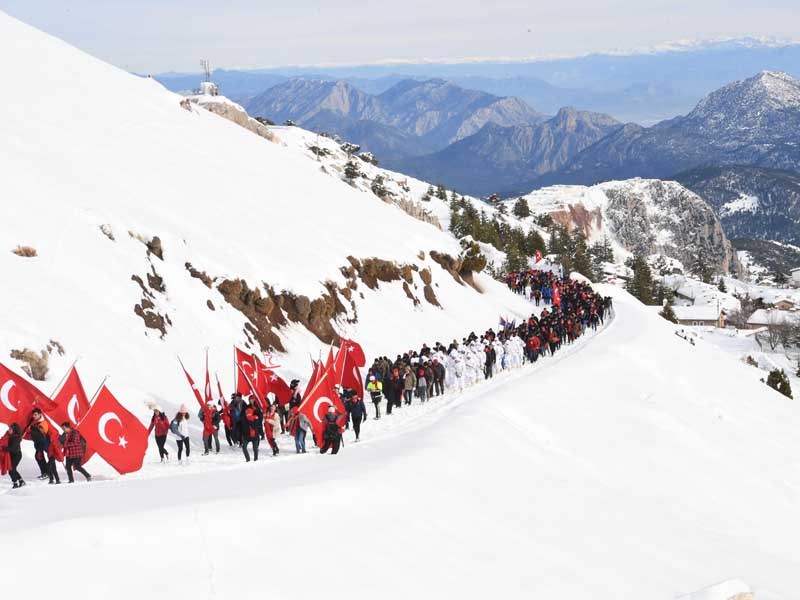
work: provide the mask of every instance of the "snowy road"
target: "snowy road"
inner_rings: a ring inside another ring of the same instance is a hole
[[[800,418],[795,403],[784,401],[718,352],[702,344],[693,349],[622,292],[616,292],[617,318],[605,330],[553,360],[510,374],[410,416],[367,423],[364,443],[347,446],[339,457],[295,456],[256,465],[205,465],[198,459],[189,468],[150,466],[137,478],[55,490],[32,487],[25,497],[0,499],[4,532],[0,538],[0,560],[20,573],[5,591],[21,594],[40,565],[31,560],[45,535],[67,553],[47,568],[54,580],[69,577],[78,564],[91,572],[81,597],[185,597],[224,598],[265,594],[271,598],[375,598],[441,597],[670,598],[734,576],[791,600],[800,586],[798,501],[800,497]]]

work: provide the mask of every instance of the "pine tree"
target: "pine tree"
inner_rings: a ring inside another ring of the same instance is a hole
[[[535,229],[530,229],[525,238],[524,249],[525,253],[529,256],[534,256],[537,250],[543,255],[547,253],[545,241]]]
[[[650,268],[645,259],[636,255],[631,262],[631,267],[633,271],[633,277],[626,283],[626,289],[635,297],[645,304],[649,305],[653,305],[653,293],[654,285]]]
[[[520,197],[514,205],[513,210],[513,214],[520,219],[524,219],[530,217],[531,213],[528,202],[524,197]]]
[[[595,279],[590,256],[588,250],[585,236],[581,233],[577,232],[574,237],[574,252],[571,257],[572,261],[572,270],[581,274],[591,280]]]
[[[460,243],[462,250],[460,257],[462,262],[462,270],[476,272],[481,272],[486,268],[487,260],[480,250],[480,246],[474,241],[466,239],[461,239]]]
[[[446,201],[447,199],[447,191],[444,185],[442,184],[438,184],[436,192],[436,197],[441,200]]]
[[[698,254],[693,265],[692,264],[691,272],[698,277],[705,283],[710,283],[713,273],[713,271],[708,262],[705,252],[701,250]]]
[[[781,285],[787,283],[787,278],[785,274],[781,271],[780,270],[776,270],[773,275],[773,279],[776,284]]]
[[[345,165],[344,173],[346,178],[351,181],[361,176],[360,165],[355,161],[351,160]]]
[[[788,378],[783,370],[772,369],[769,374],[766,383],[769,386],[791,399],[792,397],[791,387]]]
[[[550,230],[550,234],[547,247],[548,254],[560,254],[561,250],[558,239],[555,227]]]
[[[375,176],[375,177],[371,185],[371,189],[375,195],[382,199],[386,197],[387,193],[387,190],[385,186],[385,178],[379,174]]]
[[[497,206],[497,210],[500,215],[506,216],[507,214],[507,209],[505,204],[500,202]]]
[[[662,310],[659,314],[665,319],[673,323],[677,324],[678,320],[676,315],[672,307],[671,302],[667,302],[664,306]]]
[[[518,246],[516,242],[512,240],[505,248],[506,256],[506,260],[503,266],[504,270],[506,273],[519,271],[527,267],[528,261]]]
[[[725,284],[724,277],[720,277],[718,286],[718,290],[723,293],[727,293],[727,288]]]

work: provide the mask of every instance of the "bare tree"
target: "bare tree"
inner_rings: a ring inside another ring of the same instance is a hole
[[[800,323],[795,319],[791,318],[779,311],[774,310],[769,313],[765,330],[757,333],[755,337],[759,344],[766,343],[774,353],[780,345],[785,351],[800,344]]]

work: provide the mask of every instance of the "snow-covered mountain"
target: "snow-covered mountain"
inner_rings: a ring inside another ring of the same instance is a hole
[[[292,440],[280,436],[281,456],[246,464],[235,448],[215,455],[161,465],[153,447],[142,470],[125,477],[112,476],[96,458],[88,464],[96,479],[87,484],[0,489],[0,563],[9,571],[2,591],[11,598],[31,594],[46,564],[47,577],[80,598],[249,597],[258,592],[289,600],[323,595],[330,598],[531,597],[675,598],[700,589],[699,599],[754,592],[756,600],[791,598],[797,588],[797,504],[800,483],[797,405],[762,384],[759,372],[701,342],[691,347],[668,324],[617,287],[597,288],[614,299],[614,315],[603,328],[533,365],[364,425],[361,444],[349,433],[339,456],[291,455]],[[535,308],[490,278],[458,270],[459,244],[446,231],[447,203],[415,200],[427,184],[384,171],[362,159],[364,176],[343,181],[347,155],[334,141],[297,128],[270,128],[271,140],[167,91],[156,82],[126,74],[0,13],[1,69],[8,87],[0,120],[0,163],[3,167],[0,269],[6,286],[0,298],[0,351],[51,346],[50,374],[40,385],[49,392],[75,357],[90,394],[103,376],[125,406],[145,419],[145,401],[156,401],[169,412],[193,400],[174,355],[199,375],[205,348],[229,391],[232,345],[280,348],[284,375],[305,377],[309,353],[318,354],[336,331],[354,336],[372,357],[496,325],[498,315],[525,317]],[[605,188],[606,209],[630,205],[649,217],[660,208],[648,200],[618,200]],[[24,441],[23,473],[36,478],[29,443]],[[666,203],[693,214],[689,200],[666,196]],[[379,174],[396,199],[372,189]],[[636,194],[651,184],[624,182]],[[192,417],[193,446],[201,432]]]
[[[800,147],[797,142],[800,137],[800,83],[785,73],[765,71],[745,80],[732,83],[708,95],[686,117],[677,117],[649,128],[630,125],[615,132],[576,156],[559,171],[542,177],[539,185],[554,183],[591,183],[604,180],[634,177],[670,177],[681,171],[707,165],[744,165],[793,170],[800,170]]]
[[[525,196],[531,210],[537,214],[549,214],[556,222],[569,228],[582,230],[591,241],[599,241],[606,235],[624,251],[641,256],[659,254],[678,260],[689,270],[701,258],[718,273],[728,273],[737,269],[736,254],[713,210],[702,198],[676,182],[656,180],[635,179],[618,182],[608,182],[589,187],[581,186],[555,186],[537,190]]]
[[[287,376],[306,376],[309,351],[316,356],[337,331],[359,338],[369,354],[417,344],[422,332],[448,339],[462,335],[465,320],[481,327],[493,326],[501,312],[522,316],[527,306],[486,275],[474,275],[475,288],[465,284],[457,271],[460,248],[454,237],[394,205],[322,171],[306,147],[269,140],[163,89],[156,81],[127,74],[0,14],[0,38],[26,60],[4,61],[4,79],[21,92],[4,97],[7,118],[0,120],[0,162],[3,166],[0,270],[14,288],[0,299],[3,362],[21,366],[7,357],[13,349],[42,350],[52,339],[64,346],[65,356],[52,355],[46,387],[53,387],[70,361],[78,357],[89,387],[107,373],[124,402],[141,417],[145,414],[144,400],[153,400],[170,409],[185,400],[188,390],[177,369],[176,353],[198,370],[204,347],[209,347],[213,364],[229,388],[231,345],[238,344],[256,350],[286,349]],[[31,248],[37,257],[14,255],[17,245]],[[391,305],[397,318],[388,324],[384,316]],[[28,64],[41,66],[34,75]]]

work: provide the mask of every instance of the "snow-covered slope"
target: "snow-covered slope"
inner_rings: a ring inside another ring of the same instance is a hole
[[[800,495],[800,417],[797,406],[758,382],[758,373],[701,341],[694,347],[672,334],[672,327],[617,288],[603,287],[615,297],[616,316],[606,329],[557,356],[433,404],[415,418],[395,415],[380,421],[383,430],[364,429],[365,442],[348,444],[336,459],[310,455],[216,469],[199,460],[187,467],[149,465],[132,479],[55,490],[30,487],[19,497],[0,496],[0,509],[7,520],[0,537],[0,560],[15,567],[17,576],[6,581],[5,593],[23,594],[38,564],[30,560],[44,539],[69,541],[70,552],[47,566],[53,580],[66,580],[78,565],[91,565],[91,575],[81,580],[81,597],[91,600],[112,593],[123,599],[146,596],[231,597],[251,594],[254,586],[276,598],[419,598],[442,597],[630,598],[672,599],[729,580],[745,582],[715,589],[756,589],[755,598],[795,598],[800,585],[797,506]]]
[[[93,390],[104,374],[123,402],[143,417],[145,400],[157,401],[169,410],[191,397],[176,362],[179,353],[197,377],[205,346],[210,348],[212,364],[229,392],[232,344],[244,345],[255,336],[244,315],[230,306],[218,288],[223,281],[241,279],[266,298],[264,284],[313,301],[329,293],[329,281],[342,293],[352,282],[341,271],[350,256],[360,260],[375,258],[412,266],[407,293],[401,281],[382,283],[374,290],[358,279],[334,327],[362,342],[368,355],[398,351],[435,338],[452,339],[469,329],[495,326],[498,314],[522,316],[529,308],[489,277],[476,277],[476,289],[458,282],[429,256],[432,250],[456,256],[460,249],[454,237],[320,170],[320,165],[292,144],[273,143],[203,109],[185,103],[154,81],[129,75],[0,13],[0,70],[7,85],[0,122],[0,163],[3,171],[0,228],[0,268],[5,284],[0,300],[0,360],[10,364],[9,351],[26,347],[39,350],[52,339],[62,344],[67,354],[51,358],[51,372],[42,389],[51,391],[69,363],[78,356],[87,387]],[[281,358],[287,377],[307,375],[309,351],[316,356],[324,344],[299,324],[291,323],[273,331],[289,354]],[[424,299],[424,269],[429,269],[439,308]],[[34,247],[39,256],[27,259],[11,253],[19,245]],[[191,275],[186,264],[214,279],[210,287]],[[151,254],[145,244],[158,236],[162,250]],[[167,333],[145,327],[145,317]]]

